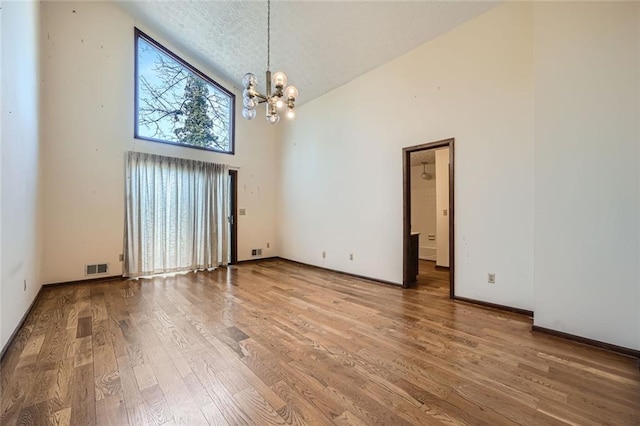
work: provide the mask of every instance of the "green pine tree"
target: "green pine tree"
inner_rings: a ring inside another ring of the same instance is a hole
[[[213,121],[207,114],[209,106],[207,98],[209,93],[206,83],[202,80],[192,75],[188,77],[185,88],[184,102],[182,108],[182,114],[186,117],[184,123],[184,127],[178,128],[174,130],[175,134],[180,142],[197,146],[210,147],[217,141],[217,137],[212,133]]]

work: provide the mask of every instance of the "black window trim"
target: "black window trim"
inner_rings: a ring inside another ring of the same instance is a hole
[[[199,149],[218,153],[235,155],[235,94],[218,83],[191,65],[145,33],[136,27],[134,27],[134,54],[135,58],[134,71],[134,83],[135,87],[134,96],[134,138],[137,139],[167,144],[189,148]],[[191,145],[160,139],[142,136],[138,134],[138,106],[138,90],[139,92],[138,81],[139,77],[138,70],[138,38],[142,38],[156,48],[176,61],[194,74],[230,97],[230,124],[231,128],[230,143],[230,148],[228,151],[205,147]]]

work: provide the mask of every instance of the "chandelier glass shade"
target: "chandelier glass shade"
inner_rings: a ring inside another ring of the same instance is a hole
[[[280,115],[279,110],[286,107],[286,117],[292,120],[295,116],[295,101],[298,95],[298,89],[294,86],[287,86],[288,79],[285,73],[279,71],[272,74],[270,70],[270,0],[268,0],[267,27],[267,60],[266,83],[266,94],[261,94],[256,88],[258,82],[257,78],[254,74],[250,73],[245,74],[242,81],[243,87],[243,109],[242,114],[245,119],[252,120],[256,115],[256,109],[258,105],[264,103],[266,106],[266,119],[272,124],[277,124],[280,120]]]

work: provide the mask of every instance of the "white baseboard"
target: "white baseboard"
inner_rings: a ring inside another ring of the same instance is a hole
[[[419,259],[435,261],[436,259],[436,248],[434,247],[424,246],[420,246],[419,249]]]

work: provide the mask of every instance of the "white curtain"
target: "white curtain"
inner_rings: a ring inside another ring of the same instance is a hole
[[[224,165],[128,151],[125,163],[125,198],[124,268],[126,277],[136,277],[160,273],[214,268],[220,265],[226,265],[228,260],[228,198],[228,166]]]

